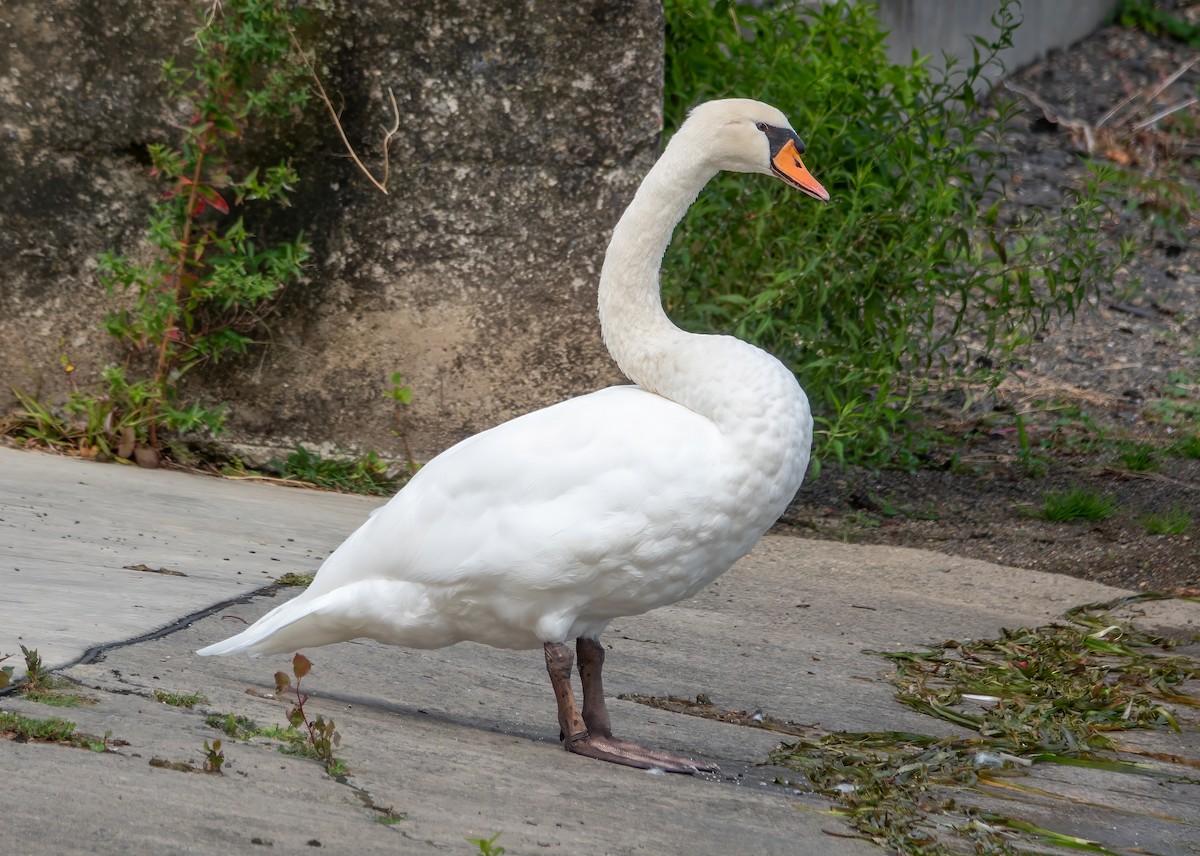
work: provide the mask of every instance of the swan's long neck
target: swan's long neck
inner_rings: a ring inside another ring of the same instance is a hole
[[[599,288],[599,314],[602,332],[608,350],[622,371],[642,388],[676,400],[672,387],[676,377],[664,355],[694,336],[676,327],[665,314],[661,301],[659,276],[662,259],[677,224],[716,170],[705,164],[702,158],[689,157],[685,128],[678,132],[644,180],[614,230],[601,273]]]
[[[600,277],[599,310],[604,341],[620,368],[641,388],[671,400],[714,422],[729,442],[737,463],[726,472],[738,495],[754,496],[753,538],[743,545],[747,548],[781,513],[800,485],[807,465],[813,425],[807,399],[792,372],[770,354],[730,336],[699,335],[682,331],[671,322],[662,308],[659,280],[661,262],[676,225],[716,170],[688,136],[686,124],[651,170],[615,228]]]

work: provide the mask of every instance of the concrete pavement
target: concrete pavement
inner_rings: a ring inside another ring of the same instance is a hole
[[[0,449],[0,656],[32,647],[97,700],[93,706],[54,710],[10,694],[0,698],[0,710],[71,718],[82,731],[128,741],[107,754],[33,743],[0,742],[0,836],[4,853],[220,853],[312,851],[316,846],[342,853],[472,853],[464,838],[496,834],[510,854],[878,854],[877,846],[853,837],[818,796],[774,784],[776,769],[755,767],[780,740],[777,734],[609,700],[615,729],[620,736],[715,759],[725,775],[706,779],[649,774],[568,755],[558,745],[554,706],[540,652],[508,652],[468,644],[425,653],[358,642],[305,651],[316,665],[304,685],[312,712],[335,718],[351,776],[335,782],[314,762],[280,754],[269,740],[224,741],[225,776],[191,774],[149,765],[152,758],[201,763],[201,745],[223,735],[203,723],[206,713],[231,713],[283,724],[286,705],[272,696],[274,671],[287,668],[289,658],[197,658],[191,652],[237,631],[292,593],[254,594],[283,572],[311,572],[379,501]],[[770,537],[726,576],[688,602],[614,623],[608,634],[607,691],[692,697],[704,692],[719,706],[847,731],[952,732],[893,700],[888,663],[865,651],[917,649],[946,639],[994,636],[1001,628],[1051,623],[1072,605],[1117,597],[1119,589],[927,552]],[[1200,786],[1039,765],[1027,779],[1048,796],[1027,795],[1004,811],[1048,827],[1102,841],[1117,852],[1200,854]],[[1149,625],[1200,632],[1200,605],[1171,601],[1147,606]],[[1196,758],[1200,745],[1194,732],[1139,735],[1145,750]],[[190,711],[155,702],[153,690],[202,694],[208,700]],[[374,822],[385,808],[404,819],[389,825]]]

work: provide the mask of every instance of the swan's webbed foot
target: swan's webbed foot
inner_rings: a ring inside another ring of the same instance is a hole
[[[564,741],[567,751],[589,757],[640,769],[661,769],[666,772],[678,773],[691,775],[700,772],[717,772],[716,766],[673,752],[648,747],[610,736],[592,735],[586,732],[572,736]]]
[[[547,668],[556,697],[560,727],[560,736],[567,751],[596,759],[642,769],[661,769],[667,772],[686,774],[718,771],[716,766],[669,751],[650,748],[613,737],[603,693],[601,674],[604,656],[603,649],[596,640],[581,638],[577,641],[580,671],[583,688],[583,713],[577,707],[570,679],[574,658],[568,646],[563,643],[544,643]]]

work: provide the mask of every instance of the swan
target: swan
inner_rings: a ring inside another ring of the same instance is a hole
[[[509,649],[543,649],[565,747],[569,752],[633,767],[687,773],[716,769],[702,761],[613,737],[602,685],[603,648],[598,640],[612,618],[642,613],[689,597],[732,566],[780,516],[801,485],[809,460],[813,425],[808,400],[793,373],[771,355],[732,336],[691,334],[676,327],[663,311],[659,287],[660,264],[675,227],[706,183],[720,170],[768,174],[825,203],[830,196],[800,161],[804,145],[779,109],[748,99],[726,99],[699,104],[675,133],[615,227],[602,268],[597,304],[604,341],[613,359],[634,384],[603,389],[513,419],[462,441],[433,459],[325,560],[307,591],[271,611],[241,633],[197,651],[199,655],[275,654],[366,637],[391,645],[433,649],[468,640]],[[583,704],[579,706],[571,686],[575,639]]]

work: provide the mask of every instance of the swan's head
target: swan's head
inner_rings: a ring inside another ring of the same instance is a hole
[[[757,172],[776,176],[789,185],[823,202],[829,202],[829,194],[804,166],[800,156],[806,148],[784,115],[774,107],[751,99],[723,99],[704,103],[694,108],[678,134],[705,148],[710,163],[718,169],[741,172]]]

